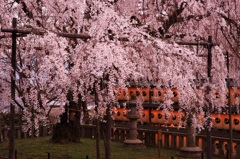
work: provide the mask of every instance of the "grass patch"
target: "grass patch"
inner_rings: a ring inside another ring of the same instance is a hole
[[[81,139],[81,143],[56,144],[49,142],[50,137],[39,137],[41,138],[25,139],[16,139],[15,144],[15,148],[18,153],[18,159],[48,159],[48,153],[50,153],[52,159],[86,159],[87,154],[90,159],[96,159],[96,147],[94,139]],[[112,158],[115,159],[158,159],[158,151],[157,147],[137,148],[127,147],[123,145],[123,143],[116,142],[112,142]],[[161,159],[171,159],[172,155],[176,159],[182,159],[175,154],[179,151],[177,150],[161,149]],[[0,143],[0,156],[8,156],[8,142],[3,142],[5,143]],[[103,141],[101,141],[101,158],[104,158],[104,150]]]

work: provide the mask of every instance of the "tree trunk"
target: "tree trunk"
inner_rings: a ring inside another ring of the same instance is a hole
[[[85,124],[90,124],[90,119],[88,110],[87,106],[87,102],[85,101],[83,102],[82,103],[82,108],[83,116],[82,123]]]
[[[96,126],[95,138],[96,140],[96,151],[97,159],[100,159],[100,121],[97,117],[95,120],[96,124],[95,122]],[[95,104],[97,107],[95,107],[96,114],[97,112],[98,114],[98,96],[96,92],[95,95]]]
[[[111,119],[110,108],[109,105],[106,111],[107,111],[106,121],[108,122],[106,122],[105,137],[105,143],[104,141],[105,145],[105,159],[111,159]]]
[[[96,138],[96,151],[97,159],[100,159],[100,123],[99,119],[95,119],[96,125],[95,140]]]
[[[65,109],[65,111],[60,117],[60,123],[57,123],[55,127],[54,128],[52,139],[53,142],[58,143],[78,142],[80,142],[80,111],[76,108],[78,108],[75,102],[70,102],[69,107]]]

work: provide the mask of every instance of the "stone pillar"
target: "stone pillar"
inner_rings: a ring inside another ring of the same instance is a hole
[[[195,130],[191,125],[191,119],[188,119],[187,126],[187,142],[186,147],[182,147],[181,146],[180,151],[178,155],[182,157],[189,158],[199,158],[201,157],[202,149],[200,147],[196,146],[196,134]]]
[[[129,138],[127,138],[124,142],[124,144],[129,145],[141,145],[143,142],[137,138],[138,134],[137,129],[137,119],[141,117],[140,116],[138,112],[137,113],[136,103],[136,99],[132,97],[131,98],[131,99],[128,104],[128,106],[130,110],[127,115],[126,117],[131,121],[129,121],[130,127],[130,131]]]

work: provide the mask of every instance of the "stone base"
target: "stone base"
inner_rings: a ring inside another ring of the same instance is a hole
[[[124,144],[135,145],[142,144],[143,142],[141,140],[137,139],[133,140],[129,139],[126,139],[124,142]]]
[[[178,156],[186,158],[198,158],[200,159],[202,154],[202,150],[201,148],[196,146],[197,147],[184,147],[180,148],[180,153],[179,151]]]
[[[130,146],[131,147],[144,148],[145,148],[145,146],[141,140],[137,139],[133,140],[127,139],[124,141],[124,145]]]

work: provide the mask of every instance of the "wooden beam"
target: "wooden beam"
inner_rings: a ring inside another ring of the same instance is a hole
[[[186,45],[193,46],[191,45],[195,46],[200,45],[201,46],[205,46],[211,44],[209,45],[216,46],[220,44],[214,43],[200,42],[188,42],[178,41],[180,42],[175,42],[179,45]]]
[[[85,40],[93,38],[89,35],[90,34],[84,33],[74,34],[72,33],[58,33],[59,36],[70,38],[79,38]]]
[[[7,32],[11,33],[16,32],[17,33],[28,34],[32,32],[32,30],[30,29],[24,29],[26,30],[15,28],[1,28],[2,33],[3,32]]]

